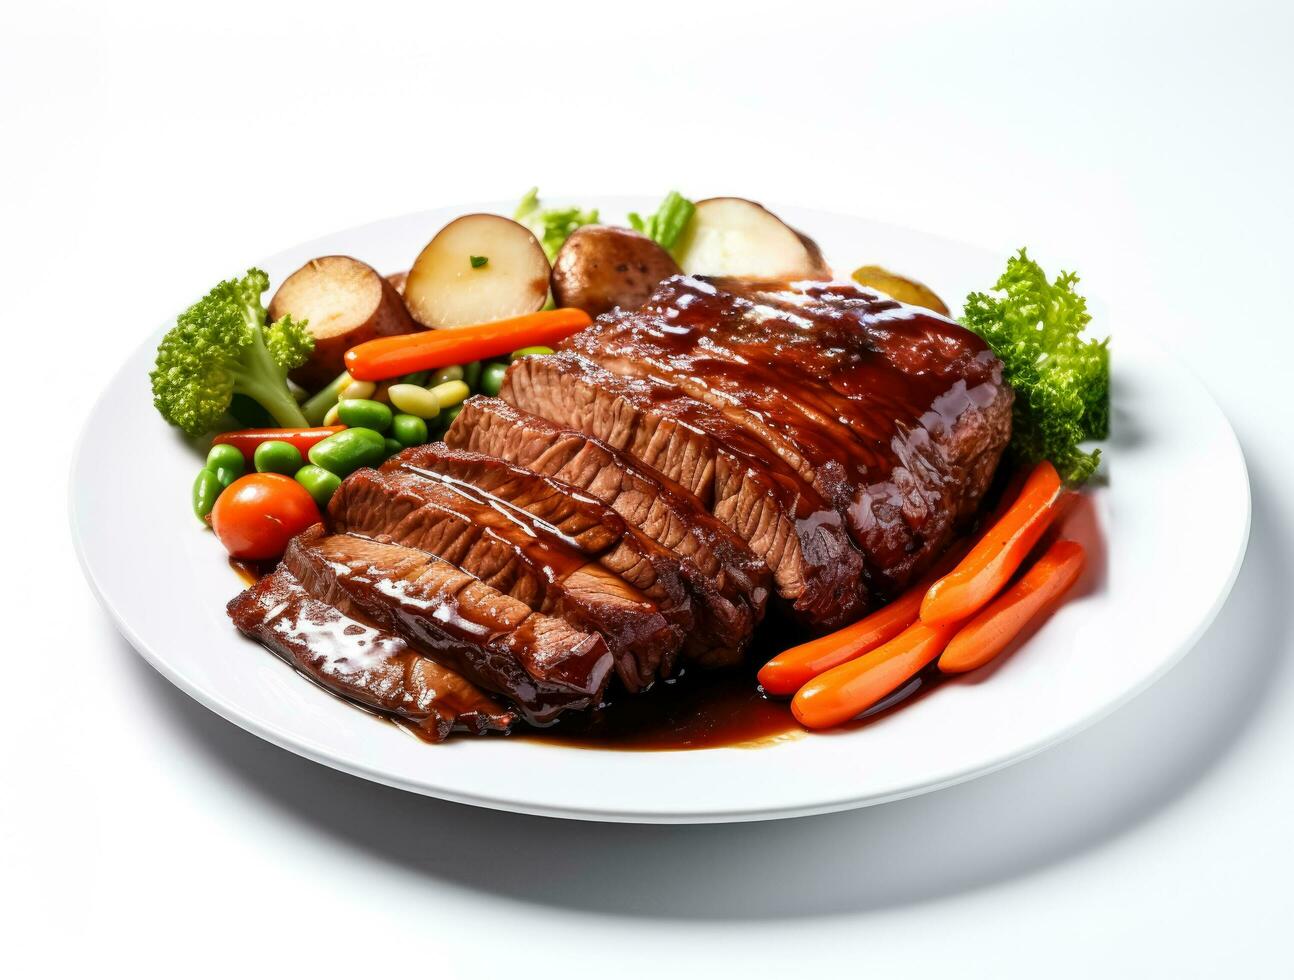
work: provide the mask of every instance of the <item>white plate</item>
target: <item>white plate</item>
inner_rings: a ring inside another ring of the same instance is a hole
[[[1072,521],[1096,558],[1082,597],[1068,603],[1015,655],[969,679],[947,684],[900,710],[848,733],[790,739],[763,747],[669,752],[594,751],[526,741],[462,738],[431,747],[319,690],[231,627],[223,608],[240,587],[215,539],[194,521],[187,498],[200,458],[154,413],[147,379],[158,335],[143,342],[105,391],[78,448],[72,471],[71,510],[74,535],[88,579],[125,636],[150,663],[181,689],[224,717],[271,742],[324,764],[382,783],[450,800],[522,812],[601,820],[644,822],[713,822],[785,817],[868,805],[928,791],[984,774],[1039,751],[1090,724],[1145,687],[1185,653],[1217,613],[1238,572],[1247,541],[1250,504],[1245,464],[1228,422],[1197,380],[1125,322],[1118,325],[1114,346],[1114,437],[1105,445],[1107,482],[1089,492],[1091,506]],[[993,283],[1006,257],[851,217],[781,207],[779,214],[817,239],[839,271],[870,261],[913,274],[951,300]],[[412,214],[332,235],[258,262],[276,284],[306,260],[320,254],[352,253],[385,271],[403,269],[447,219],[472,210],[508,211],[496,204]],[[601,207],[606,220],[655,206],[649,198],[607,198],[581,202]],[[211,270],[202,283],[237,271]]]

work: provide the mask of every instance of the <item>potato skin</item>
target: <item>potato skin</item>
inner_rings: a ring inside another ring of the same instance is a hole
[[[578,228],[569,236],[556,256],[551,275],[551,289],[557,306],[579,308],[594,317],[617,306],[628,309],[642,306],[662,280],[681,271],[674,259],[651,238],[629,229],[607,226],[589,225]]]
[[[344,370],[344,354],[351,347],[377,337],[414,332],[421,329],[408,313],[401,295],[389,281],[366,264],[348,256],[326,256],[311,261],[287,279],[276,292],[268,307],[268,317],[272,321],[288,313],[311,320],[294,298],[300,299],[300,289],[308,289],[320,277],[358,275],[379,289],[375,292],[370,285],[365,288],[371,298],[376,296],[376,302],[367,310],[346,309],[348,325],[341,331],[322,337],[315,328],[315,346],[307,362],[290,373],[291,379],[308,391],[314,392],[327,385]]]

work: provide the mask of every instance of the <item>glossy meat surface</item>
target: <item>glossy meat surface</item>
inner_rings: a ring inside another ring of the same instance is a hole
[[[664,616],[684,632],[684,652],[691,658],[709,665],[736,661],[749,638],[749,629],[735,631],[729,608],[714,583],[692,561],[669,550],[627,523],[615,510],[571,484],[488,455],[449,448],[440,442],[409,449],[388,461],[383,470],[402,469],[425,478],[467,483],[497,508],[517,507],[555,530],[574,547],[635,586],[656,603]]]
[[[281,567],[230,601],[229,614],[240,631],[266,645],[295,668],[330,691],[368,707],[410,721],[426,739],[441,741],[454,731],[476,733],[509,730],[516,716],[465,678],[425,656],[398,635],[359,620],[311,595],[292,574]]]
[[[847,283],[787,283],[709,282],[679,275],[664,282],[641,311],[606,315],[563,346],[620,377],[664,384],[711,408],[791,469],[840,515],[848,532],[865,557],[868,581],[881,594],[890,594],[924,568],[950,540],[956,519],[974,509],[1010,436],[1011,389],[1002,382],[1000,362],[980,339],[949,320]]]
[[[529,607],[494,590],[440,558],[418,550],[347,534],[326,534],[318,527],[293,538],[282,563],[314,597],[341,609],[351,605],[380,628],[401,637],[431,657],[483,687],[508,697],[531,722],[544,723],[564,710],[590,707],[599,703],[612,670],[612,658],[602,637],[576,629],[565,621],[534,612]]]
[[[381,473],[369,470],[352,474],[331,500],[328,516],[335,530],[385,538],[439,556],[497,590],[523,602],[535,610],[566,618],[582,629],[602,633],[615,656],[617,673],[626,686],[635,691],[650,684],[681,646],[685,631],[669,622],[652,598],[580,550],[553,529],[521,512],[496,507],[469,487],[442,484],[403,470]]]

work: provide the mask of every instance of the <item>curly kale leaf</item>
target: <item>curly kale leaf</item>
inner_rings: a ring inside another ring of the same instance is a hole
[[[1084,299],[1074,288],[1080,279],[1074,273],[1063,273],[1052,282],[1023,248],[1007,264],[992,293],[971,293],[967,298],[961,323],[984,339],[1003,362],[1005,377],[1015,390],[1012,450],[1026,464],[1049,458],[1068,482],[1079,485],[1091,476],[1099,464],[1100,450],[1083,451],[1082,442],[1108,437],[1110,372],[1108,340],[1085,339],[1082,335],[1091,318]]]

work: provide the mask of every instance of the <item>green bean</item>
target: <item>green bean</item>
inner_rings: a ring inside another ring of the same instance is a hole
[[[508,368],[507,364],[495,362],[486,365],[483,371],[480,383],[480,389],[483,394],[493,397],[497,397],[500,391],[504,376]]]
[[[259,444],[254,451],[254,465],[257,472],[264,473],[268,472],[292,476],[303,464],[303,458],[299,450],[290,443],[278,440],[268,440]]]
[[[377,432],[384,432],[391,426],[392,412],[390,407],[384,403],[368,399],[352,399],[344,398],[338,404],[338,415],[341,422],[350,427],[361,427],[371,429]]]
[[[549,347],[540,345],[541,346],[530,346],[514,351],[510,356],[509,360],[514,361],[527,356],[535,356],[550,355],[554,353],[553,349]]]
[[[317,393],[305,401],[301,406],[302,412],[311,426],[322,424],[325,415],[339,400],[341,391],[353,381],[348,372],[343,371],[340,375]]]
[[[474,391],[478,390],[481,378],[481,374],[483,365],[479,359],[463,366],[464,373],[462,380]]]
[[[204,522],[212,510],[219,495],[223,488],[214,471],[205,467],[199,471],[192,488],[192,505],[195,515]]]
[[[242,453],[235,446],[227,444],[216,444],[211,447],[206,460],[206,468],[216,473],[222,468],[233,471],[236,477],[242,474],[245,468],[245,460]]]
[[[333,494],[341,483],[341,477],[315,464],[307,464],[297,471],[294,478],[307,490],[321,509],[326,508]]]
[[[375,466],[384,460],[386,448],[383,436],[376,431],[363,427],[353,427],[334,434],[315,444],[309,451],[310,462],[343,478],[361,467]]]
[[[403,451],[406,447],[398,440],[390,437],[384,439],[385,453],[385,457],[389,458],[399,452]]]
[[[432,388],[450,381],[461,381],[464,377],[464,369],[459,365],[450,365],[437,370],[432,374],[429,382],[426,383]]]
[[[403,446],[408,447],[422,444],[428,441],[428,427],[426,421],[416,416],[402,413],[394,416],[392,424],[392,434]]]

